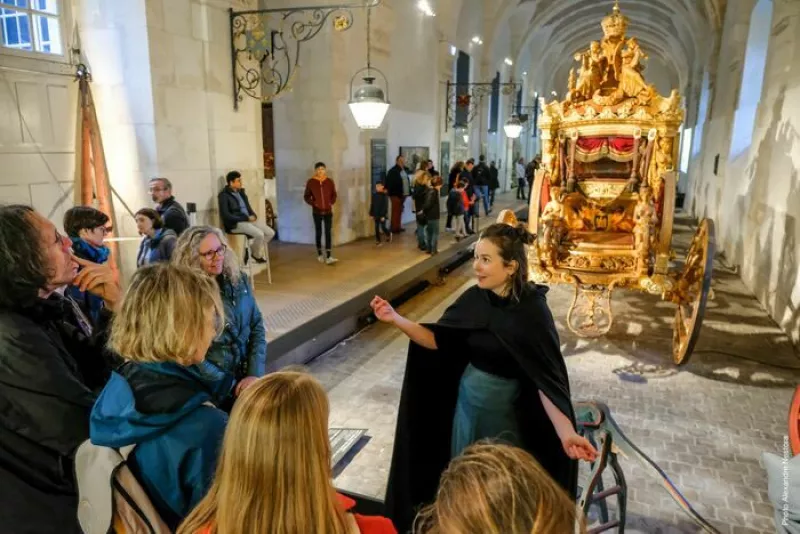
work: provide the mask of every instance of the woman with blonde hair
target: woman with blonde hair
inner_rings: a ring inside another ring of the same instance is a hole
[[[421,511],[416,518],[414,532],[420,534],[560,534],[586,533],[585,526],[579,518],[575,504],[530,454],[516,447],[486,441],[473,444],[452,461],[442,476],[435,502]]]
[[[193,226],[183,232],[178,240],[172,259],[173,264],[200,269],[217,285],[225,310],[225,320],[223,333],[212,343],[202,367],[212,394],[214,404],[229,412],[234,400],[257,378],[266,373],[266,334],[262,316],[248,280],[241,271],[238,260],[220,229],[209,226]]]
[[[312,376],[301,372],[284,371],[271,374],[258,380],[243,393],[241,398],[234,406],[224,440],[215,478],[208,493],[178,530],[179,534],[392,534],[396,532],[390,521],[384,518],[359,516],[347,512],[354,506],[353,502],[337,494],[331,479],[331,453],[328,435],[329,403],[324,389]]]
[[[431,176],[425,168],[427,164],[420,163],[419,168],[415,173],[412,185],[412,197],[417,225],[416,234],[419,250],[426,252],[427,248],[425,230],[427,222],[422,213],[424,207],[426,196],[431,180]]]
[[[126,462],[142,485],[165,523],[173,530],[205,493],[215,468],[218,450],[227,420],[226,414],[209,404],[210,397],[197,364],[203,361],[213,338],[220,332],[222,322],[223,308],[215,283],[200,271],[162,263],[141,267],[134,275],[112,324],[109,347],[126,361],[112,375],[92,409],[89,422],[91,443],[114,448],[137,445]]]

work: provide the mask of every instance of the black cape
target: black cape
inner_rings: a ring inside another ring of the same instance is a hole
[[[426,325],[434,331],[438,350],[428,350],[411,342],[400,400],[393,455],[386,497],[386,515],[392,519],[399,532],[408,532],[418,509],[434,500],[440,477],[450,460],[451,432],[460,379],[469,361],[469,354],[463,343],[466,330],[487,329],[494,333],[524,371],[524,375],[520,377],[521,393],[515,407],[524,446],[574,499],[577,483],[577,464],[564,453],[561,443],[538,395],[539,389],[575,424],[566,366],[561,352],[558,334],[545,297],[548,288],[531,283],[526,286],[519,302],[500,307],[491,305],[487,291],[474,286],[466,291],[444,314],[435,325]]]

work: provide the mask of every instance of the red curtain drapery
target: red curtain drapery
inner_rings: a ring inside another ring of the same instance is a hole
[[[635,149],[635,141],[633,137],[625,136],[605,136],[601,137],[583,137],[577,139],[575,155],[576,160],[583,163],[592,163],[600,160],[606,158],[619,162],[629,162],[633,160]]]

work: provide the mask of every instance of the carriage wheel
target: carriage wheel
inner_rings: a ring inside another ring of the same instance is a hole
[[[686,363],[691,355],[698,338],[704,315],[711,284],[715,246],[715,230],[713,220],[705,218],[700,224],[695,234],[688,252],[682,273],[677,281],[675,292],[678,296],[678,306],[674,317],[673,348],[673,359],[675,364],[680,365]]]

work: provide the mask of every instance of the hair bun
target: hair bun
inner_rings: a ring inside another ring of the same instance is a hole
[[[523,223],[519,223],[518,225],[514,227],[514,233],[516,238],[526,245],[531,245],[535,240],[535,235],[534,235],[528,231],[527,225]]]

